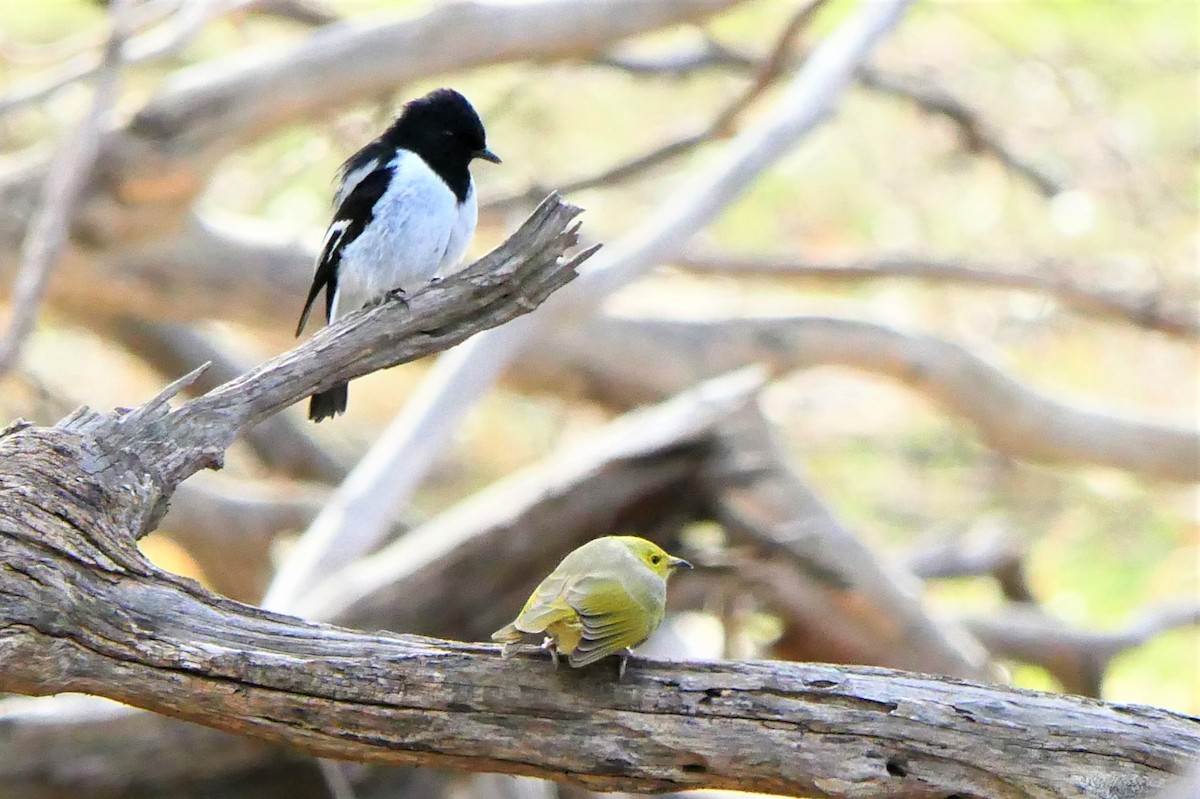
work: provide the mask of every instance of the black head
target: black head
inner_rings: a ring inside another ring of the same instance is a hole
[[[465,197],[469,179],[468,166],[473,159],[479,158],[500,164],[500,159],[487,148],[485,131],[479,116],[465,97],[453,89],[442,88],[407,103],[398,119],[383,137],[389,144],[412,150],[418,154],[445,180],[461,201]]]

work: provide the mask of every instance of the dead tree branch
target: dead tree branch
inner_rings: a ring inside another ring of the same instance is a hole
[[[839,365],[889,377],[909,386],[971,424],[987,446],[1016,457],[1049,462],[1101,464],[1153,478],[1189,482],[1200,480],[1200,435],[1194,430],[1075,407],[1032,389],[964,347],[930,335],[904,333],[893,328],[855,320],[819,317],[745,318],[694,321],[635,318],[607,315],[557,327],[554,336],[535,341],[522,362],[520,376],[525,387],[552,391],[571,385],[595,400],[623,407],[669,395],[683,387],[748,363],[764,363],[774,374],[826,365]]]
[[[805,29],[826,0],[810,0],[795,11],[777,36],[769,54],[759,66],[749,85],[722,109],[710,122],[699,129],[589,176],[557,183],[557,191],[566,196],[586,189],[614,184],[630,179],[654,167],[690,152],[703,143],[732,136],[739,118],[785,71],[795,40]],[[491,211],[534,202],[547,193],[548,189],[539,184],[514,194],[489,201],[483,205],[483,210]]]
[[[1006,799],[1035,795],[1084,798],[1101,785],[1111,796],[1136,797],[1160,788],[1200,751],[1200,726],[1195,719],[1163,711],[872,669],[777,663],[673,664],[637,661],[623,684],[598,671],[556,671],[539,657],[501,661],[494,648],[418,638],[362,634],[272,614],[213,596],[192,583],[157,571],[138,555],[116,504],[76,495],[40,495],[4,525],[0,592],[10,599],[0,607],[0,689],[31,694],[85,691],[240,734],[287,743],[317,755],[391,764],[420,764],[524,774],[574,782],[599,790],[661,790],[708,786],[838,797],[876,796],[931,799],[951,793]],[[7,477],[47,479],[48,470],[74,478],[87,454],[78,448],[37,448],[37,435],[22,431],[0,442]]]
[[[1051,297],[1074,311],[1090,317],[1115,320],[1181,338],[1194,339],[1200,337],[1200,313],[1182,304],[1171,304],[1163,291],[1135,294],[1119,288],[1096,288],[1068,275],[1087,271],[1080,267],[1070,268],[1054,260],[1034,263],[1032,268],[959,259],[904,255],[889,255],[833,261],[822,261],[785,257],[765,257],[694,251],[673,260],[676,265],[693,272],[727,275],[751,275],[811,279],[823,283],[854,283],[887,278],[909,278],[937,282],[1034,292]]]
[[[203,393],[242,374],[249,366],[199,331],[184,325],[149,321],[127,317],[113,320],[102,328],[165,376],[187,373],[206,363],[209,367],[191,386],[190,393]],[[297,419],[279,413],[267,418],[244,433],[246,442],[265,465],[290,478],[336,484],[345,476],[347,469],[318,444]]]
[[[1082,630],[1066,624],[1035,607],[1011,606],[996,616],[967,618],[963,623],[996,656],[1043,667],[1056,678],[1066,691],[1085,696],[1100,697],[1104,678],[1112,659],[1124,652],[1141,646],[1163,632],[1181,627],[1200,625],[1200,604],[1192,602],[1163,605],[1145,611],[1122,631],[1098,632]]]

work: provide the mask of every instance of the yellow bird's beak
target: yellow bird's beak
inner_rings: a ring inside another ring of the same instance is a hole
[[[684,568],[693,569],[693,565],[688,561],[684,559],[672,556],[668,559],[668,565],[670,569]]]

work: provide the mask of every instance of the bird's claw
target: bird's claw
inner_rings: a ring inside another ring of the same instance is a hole
[[[385,292],[385,297],[387,301],[391,301],[398,302],[408,309],[409,305],[406,295],[406,291],[402,288],[395,288]]]
[[[555,641],[551,637],[546,637],[541,646],[541,648],[546,650],[550,653],[555,669],[558,669],[560,661],[559,655]]]
[[[632,650],[626,647],[619,655],[618,678],[618,682],[622,682],[626,671],[628,661],[632,654]]]

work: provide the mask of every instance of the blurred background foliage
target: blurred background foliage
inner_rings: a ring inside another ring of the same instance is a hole
[[[859,86],[850,91],[837,116],[770,172],[701,237],[700,246],[736,253],[832,258],[914,254],[1055,269],[1085,283],[1161,293],[1180,303],[1197,301],[1198,5],[1191,0],[967,0],[919,3],[874,60],[891,71],[938,84],[976,110],[1012,150],[1062,183],[1052,198],[986,154],[967,152],[955,126],[907,101]],[[1030,547],[1028,565],[1034,591],[1054,615],[1086,629],[1116,629],[1153,602],[1200,596],[1200,511],[1194,486],[1150,482],[1114,470],[1037,465],[1000,456],[927,399],[882,379],[832,367],[809,370],[775,384],[767,399],[795,461],[849,527],[898,558],[932,538],[967,536],[985,527],[999,528]],[[439,84],[453,84],[474,101],[505,164],[475,169],[481,201],[585,176],[702,127],[748,84],[746,70],[713,68],[682,75],[635,75],[600,63],[508,64],[401,86],[370,105],[276,132],[224,162],[201,201],[207,210],[247,215],[299,239],[318,239],[328,221],[332,177],[341,160],[381,129],[401,102]],[[1097,408],[1195,428],[1199,406],[1195,342],[1071,314],[1044,295],[894,279],[850,284],[779,278],[706,276],[664,267],[610,300],[613,308],[663,316],[813,313],[861,318],[954,340],[993,360],[1040,391]],[[574,400],[498,390],[474,412],[417,505],[424,515],[586,434],[609,413]],[[103,407],[139,403],[162,382],[154,372],[63,318],[47,315],[24,359],[47,393],[9,378],[0,397],[3,414],[52,421],[59,410],[47,395]],[[65,55],[94,47],[103,38],[104,10],[83,0],[0,0],[0,83],[14,87]],[[1200,713],[1200,631],[1173,631],[1118,659],[1105,684],[1105,698]],[[586,208],[587,235],[608,242],[675,197],[690,171],[720,150],[716,140],[621,185],[581,191],[570,198]],[[174,61],[130,69],[121,110],[136,109],[175,67],[291,40],[305,31],[284,21],[245,14],[217,21]],[[352,414],[313,432],[348,461],[361,454],[419,381],[427,365],[414,364],[356,381]],[[0,147],[9,159],[54,140],[75,123],[89,91],[72,85],[45,103],[0,117]],[[733,52],[764,54],[795,7],[784,0],[754,0],[716,18],[705,32]],[[1002,602],[990,581],[967,579],[930,584],[929,597],[938,612],[985,614]],[[286,349],[302,297],[272,331],[211,324],[222,338],[261,357]],[[652,58],[701,45],[699,30],[679,29],[640,38],[621,53]],[[527,208],[483,214],[474,252],[483,253],[511,230]],[[329,0],[324,5],[347,18],[427,4],[380,0]],[[837,1],[821,13],[801,41],[811,44],[853,7]],[[188,570],[181,554],[156,536],[146,546],[171,568]],[[1021,685],[1052,688],[1050,677],[1030,666],[1014,672]],[[261,478],[253,459],[234,451],[227,471]],[[778,95],[769,90],[748,112],[769,108]]]

